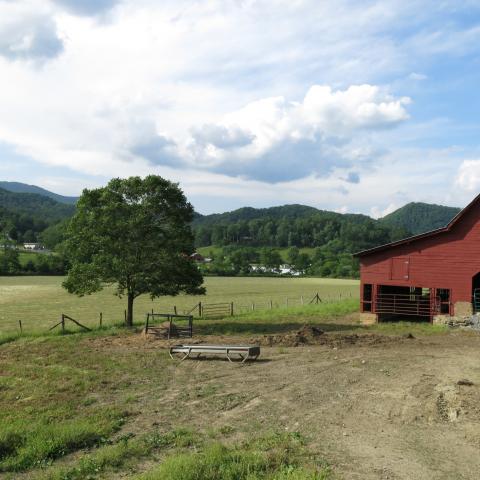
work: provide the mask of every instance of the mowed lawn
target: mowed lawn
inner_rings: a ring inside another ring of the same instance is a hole
[[[175,305],[179,314],[189,311],[199,302],[208,303],[234,302],[235,315],[248,312],[253,308],[257,310],[268,309],[272,305],[274,309],[301,305],[302,296],[305,305],[318,293],[322,301],[326,302],[347,298],[358,298],[358,280],[349,280],[310,278],[217,277],[206,277],[204,282],[208,293],[204,296],[191,296],[163,297],[153,301],[146,295],[138,298],[135,303],[134,312],[134,320],[138,323],[144,321],[146,313],[152,310],[156,312],[172,312]],[[123,321],[126,300],[114,296],[114,289],[110,287],[97,294],[80,298],[70,294],[61,287],[63,277],[0,277],[0,335],[18,331],[20,319],[25,332],[43,332],[58,321],[62,312],[89,326],[97,326],[99,322],[99,315],[102,311],[104,325],[116,324]]]

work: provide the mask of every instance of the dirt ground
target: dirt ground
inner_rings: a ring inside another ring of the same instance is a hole
[[[256,362],[243,365],[219,359],[192,359],[169,364],[172,380],[168,387],[145,386],[137,407],[142,413],[134,418],[127,428],[133,432],[146,431],[154,426],[164,428],[181,425],[204,431],[211,429],[228,429],[234,432],[232,440],[275,429],[301,432],[306,437],[311,454],[331,463],[335,478],[346,479],[409,479],[426,480],[480,479],[480,334],[461,331],[419,338],[406,336],[390,337],[373,334],[355,335],[324,333],[307,329],[296,334],[250,338],[249,342],[263,344],[261,356]],[[145,339],[139,335],[134,337],[112,337],[92,339],[92,347],[106,349],[116,353],[129,349],[142,349],[146,352],[166,347],[168,341]],[[246,342],[246,338],[210,337],[207,342]],[[196,343],[206,339],[196,338]]]

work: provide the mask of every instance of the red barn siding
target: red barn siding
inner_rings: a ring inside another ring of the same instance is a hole
[[[476,198],[449,226],[431,235],[414,237],[408,240],[370,251],[360,253],[360,266],[361,284],[408,286],[428,288],[446,288],[451,290],[451,303],[462,302],[470,302],[472,293],[472,277],[480,272],[480,197]]]

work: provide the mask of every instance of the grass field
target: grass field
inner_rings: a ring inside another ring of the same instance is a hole
[[[449,331],[445,326],[401,322],[362,327],[358,320],[357,281],[304,278],[206,278],[208,293],[201,302],[231,301],[249,308],[230,318],[194,320],[195,342],[261,344],[262,353],[258,361],[245,365],[220,359],[171,360],[166,349],[169,341],[141,335],[138,329],[107,328],[90,332],[56,336],[44,332],[62,310],[92,327],[101,308],[106,323],[120,322],[125,303],[108,291],[80,299],[61,290],[61,278],[47,277],[0,278],[0,316],[5,333],[0,336],[0,480],[114,480],[121,478],[136,480],[319,480],[407,478],[419,479],[478,478],[479,411],[480,379],[478,368],[480,337],[472,332]],[[189,309],[200,298],[182,297],[153,301],[154,310]],[[137,301],[137,322],[153,304],[147,297]],[[307,299],[317,293],[325,300],[318,304],[300,306],[300,295]],[[317,336],[291,342],[305,331],[312,325]],[[278,305],[272,309],[250,309],[253,301],[257,307],[271,299]],[[23,320],[27,335],[13,335],[18,319]],[[447,444],[450,457],[441,449]]]
[[[20,319],[25,332],[37,332],[45,330],[56,323],[63,312],[89,326],[98,325],[99,313],[103,312],[103,325],[109,325],[122,323],[126,301],[115,296],[112,289],[108,288],[97,294],[80,298],[66,292],[61,286],[62,277],[0,277],[0,335],[17,331]],[[271,299],[274,308],[286,307],[288,301],[289,306],[299,306],[302,294],[306,303],[318,292],[321,298],[326,301],[342,298],[358,298],[358,281],[311,278],[272,278],[206,277],[205,282],[207,292],[206,296],[195,297],[182,295],[177,297],[165,297],[152,301],[147,295],[136,299],[134,317],[136,322],[143,322],[146,313],[153,309],[157,312],[172,312],[175,304],[179,314],[189,310],[200,301],[205,303],[234,302],[235,314],[250,311],[253,303],[255,309],[269,308]]]

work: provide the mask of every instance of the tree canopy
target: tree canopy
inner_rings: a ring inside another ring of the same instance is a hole
[[[193,216],[193,208],[177,185],[158,176],[151,175],[143,179],[136,177],[111,180],[106,187],[90,190],[84,190],[77,204],[77,210],[66,231],[65,250],[71,265],[64,287],[70,292],[81,296],[99,291],[106,285],[116,285],[116,295],[128,297],[127,325],[133,325],[133,300],[143,294],[149,294],[152,299],[163,295],[176,295],[182,292],[190,294],[204,294],[202,274],[188,256],[193,252],[193,235],[189,226]]]

